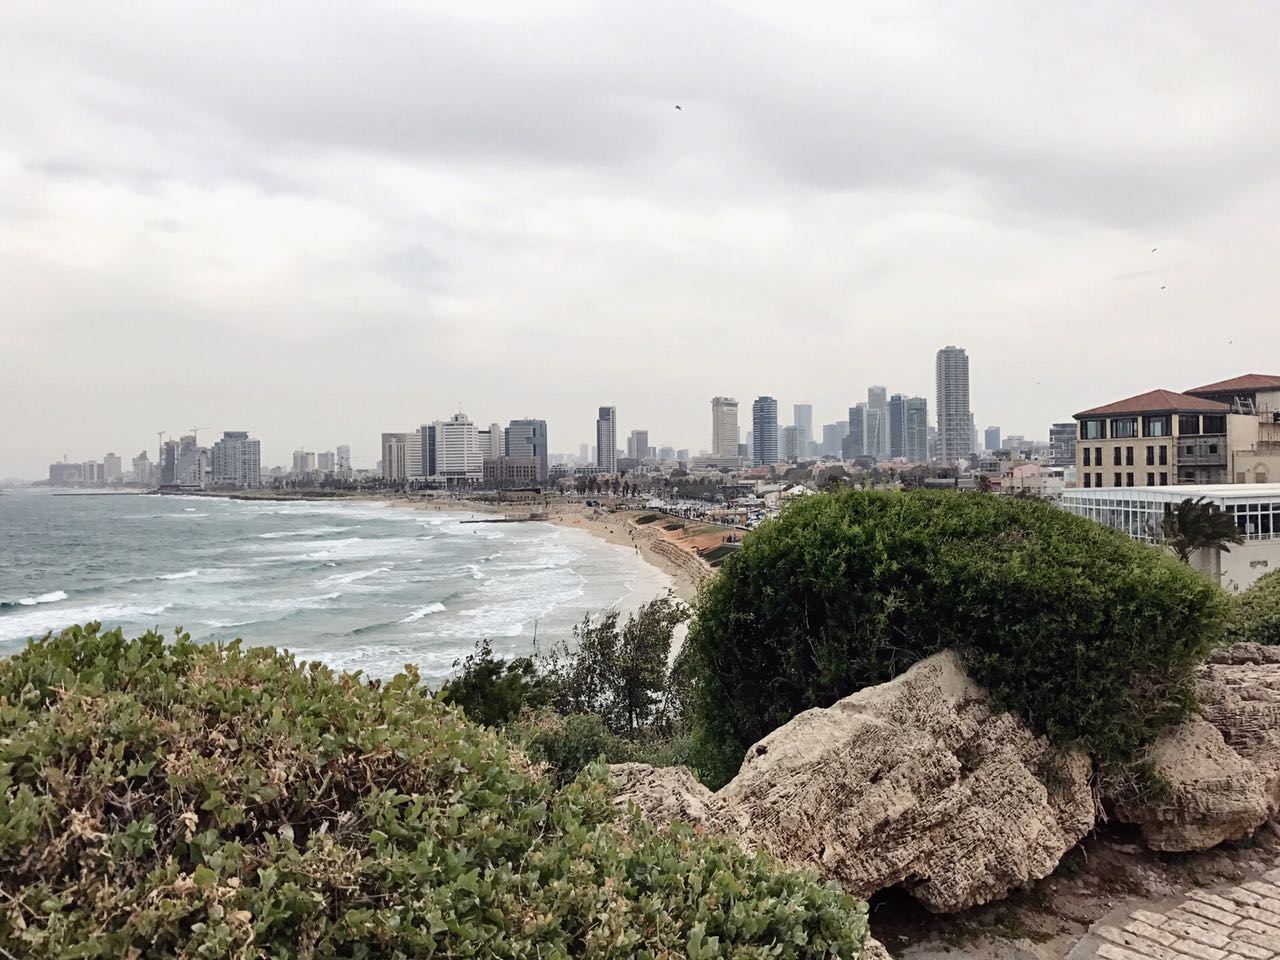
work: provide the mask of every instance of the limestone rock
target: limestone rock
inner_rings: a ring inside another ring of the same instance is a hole
[[[1011,889],[1047,875],[1093,825],[1095,812],[1089,784],[1090,761],[1081,753],[1064,753],[1033,734],[1012,715],[992,709],[985,691],[968,678],[955,655],[948,652],[929,657],[889,683],[862,690],[828,708],[805,711],[749,749],[738,776],[720,792],[739,822],[744,839],[790,863],[812,865],[857,896],[900,884],[934,912],[954,911],[1002,897]]]
[[[942,653],[921,662],[891,682],[861,691],[828,708],[803,712],[750,749],[737,777],[716,794],[705,790],[682,768],[657,770],[631,763],[610,768],[620,786],[619,802],[633,801],[655,820],[679,819],[734,836],[793,865],[811,867],[859,897],[900,884],[934,911],[954,911],[1002,897],[1008,890],[1047,875],[1094,823],[1094,805],[1089,785],[1090,761],[1082,754],[1060,752],[1009,714],[993,710],[985,691],[969,680],[954,654]]]
[[[1117,803],[1116,816],[1123,821],[1140,825],[1148,848],[1163,851],[1191,851],[1208,849],[1226,840],[1247,838],[1273,813],[1267,794],[1265,780],[1258,768],[1227,746],[1220,731],[1205,719],[1196,717],[1182,723],[1161,737],[1149,756],[1157,774],[1169,784],[1169,794],[1159,801],[1142,804]]]
[[[1171,796],[1138,809],[1118,804],[1117,816],[1140,825],[1149,847],[1169,851],[1205,850],[1225,840],[1245,838],[1280,811],[1280,648],[1244,642],[1214,651],[1200,669],[1196,687],[1201,716],[1189,719],[1162,736],[1150,754],[1157,773],[1172,785]]]
[[[638,762],[610,765],[609,772],[616,786],[615,802],[622,807],[633,802],[645,816],[656,823],[666,823],[677,820],[700,829],[731,836],[738,836],[737,822],[724,800],[698,781],[686,767],[655,767]]]

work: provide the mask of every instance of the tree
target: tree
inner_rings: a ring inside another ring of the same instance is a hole
[[[987,475],[983,474],[976,477],[975,488],[979,493],[991,493],[993,489],[992,479]]]
[[[1157,532],[1158,536],[1182,561],[1190,563],[1190,557],[1196,550],[1215,548],[1229,553],[1228,544],[1239,544],[1245,541],[1233,518],[1204,497],[1193,499],[1188,497],[1176,505],[1166,504]]]
[[[527,657],[503,660],[494,657],[488,639],[481,641],[474,652],[462,660],[455,660],[454,668],[461,667],[461,673],[453,677],[441,688],[440,696],[448,702],[459,706],[470,720],[488,726],[501,727],[515,719],[525,707],[536,709],[549,703],[552,697],[552,682],[538,670],[534,659]]]

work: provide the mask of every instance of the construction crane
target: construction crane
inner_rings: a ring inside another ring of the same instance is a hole
[[[198,439],[198,431],[204,429],[209,429],[209,427],[191,427],[191,431],[193,438],[194,444],[197,448],[199,446]]]

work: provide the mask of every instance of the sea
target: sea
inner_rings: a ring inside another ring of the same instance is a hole
[[[28,639],[73,624],[94,621],[135,634],[154,628],[171,635],[178,628],[200,641],[231,641],[286,648],[300,658],[387,677],[414,663],[427,681],[437,685],[454,672],[455,664],[486,638],[499,656],[524,655],[571,639],[574,624],[614,607],[626,613],[667,590],[671,580],[628,548],[608,543],[584,531],[541,523],[469,523],[482,515],[425,511],[371,501],[253,501],[163,495],[62,495],[36,488],[7,490],[0,497],[0,656],[21,650]]]

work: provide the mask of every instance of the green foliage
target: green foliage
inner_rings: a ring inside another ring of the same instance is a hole
[[[0,955],[29,958],[312,957],[841,957],[861,955],[866,929],[865,908],[833,887],[680,825],[659,829],[616,809],[600,767],[558,789],[494,732],[477,726],[422,688],[413,671],[382,684],[295,660],[271,649],[193,645],[184,635],[169,645],[153,633],[131,641],[93,624],[34,642],[0,667]]]
[[[1158,538],[1173,550],[1182,561],[1189,562],[1191,554],[1201,548],[1216,548],[1226,552],[1230,550],[1227,544],[1238,544],[1244,542],[1244,537],[1232,517],[1223,512],[1218,505],[1201,496],[1197,499],[1187,498],[1175,505],[1166,504],[1159,524],[1155,532]]]
[[[1248,641],[1271,645],[1280,644],[1280,570],[1264,575],[1246,590],[1233,598],[1227,633],[1231,642]]]
[[[683,529],[687,526],[683,522],[673,521],[663,524],[663,531],[672,532]]]
[[[643,605],[619,628],[619,614],[615,609],[593,621],[589,615],[574,629],[574,647],[563,646],[547,661],[547,670],[557,689],[554,706],[563,715],[586,713],[597,715],[610,733],[633,740],[645,734],[669,730],[673,718],[666,694],[669,657],[675,628],[689,617],[688,609],[671,592]]]
[[[555,695],[553,681],[539,670],[533,658],[527,657],[503,660],[494,657],[488,639],[477,644],[476,651],[453,665],[461,668],[461,673],[449,680],[440,691],[441,698],[460,707],[470,720],[489,726],[502,726],[516,719],[524,708],[536,709],[549,704]]]
[[[634,520],[635,525],[645,525],[662,519],[662,515],[658,514],[647,514],[641,516]]]
[[[1220,632],[1225,600],[1218,587],[1162,552],[1039,501],[941,492],[846,493],[805,497],[751,534],[703,590],[682,658],[693,681],[692,706],[698,771],[708,783],[719,785],[735,774],[747,746],[806,708],[829,705],[858,689],[893,678],[915,662],[949,646],[958,649],[972,674],[999,702],[1060,744],[1081,744],[1105,764],[1124,763],[1192,704],[1190,672]]]

